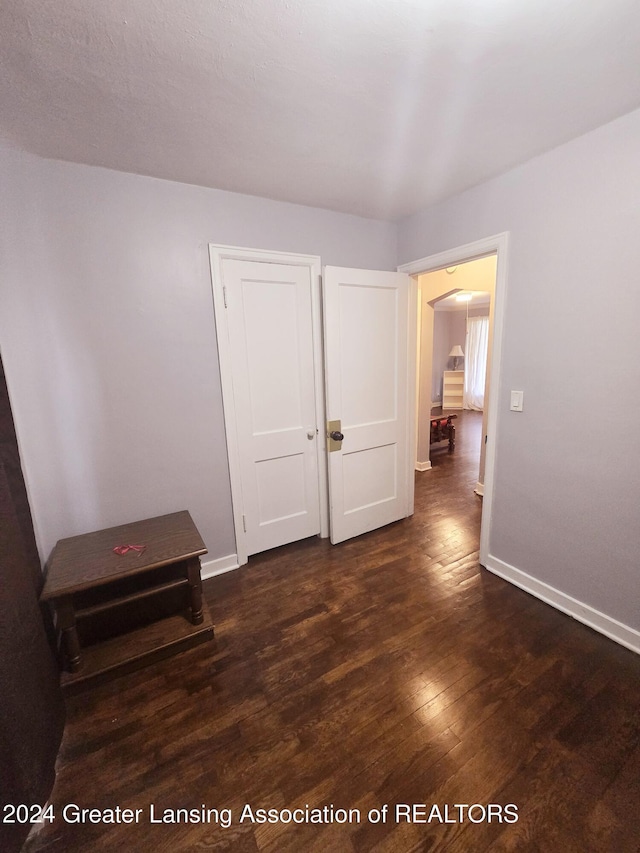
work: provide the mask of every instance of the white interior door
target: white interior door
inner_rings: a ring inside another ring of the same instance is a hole
[[[235,430],[234,443],[237,447],[236,472],[239,476],[241,495],[234,495],[234,506],[241,508],[244,548],[237,550],[248,555],[320,533],[320,516],[312,307],[311,267],[222,257],[219,262],[218,274],[222,287],[215,307],[225,312],[228,356],[225,373],[231,373],[225,392],[225,414],[228,435],[230,426]],[[228,395],[233,396],[234,418],[227,417]]]
[[[325,370],[327,421],[337,438],[342,434],[342,441],[328,440],[328,449],[331,540],[334,544],[405,517],[413,512],[413,447],[414,419],[410,405],[415,384],[415,339],[409,332],[415,322],[415,285],[406,273],[398,273],[326,267],[323,278],[324,306]]]

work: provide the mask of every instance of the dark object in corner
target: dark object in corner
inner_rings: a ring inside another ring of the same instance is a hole
[[[0,364],[0,685],[0,804],[44,804],[51,793],[55,777],[55,762],[63,731],[65,716],[58,670],[48,639],[38,600],[42,579],[41,570],[22,473],[10,405],[3,370]],[[0,850],[11,853],[20,849],[31,827],[27,824],[0,823]]]

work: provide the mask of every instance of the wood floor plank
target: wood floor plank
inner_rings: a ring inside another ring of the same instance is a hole
[[[481,568],[477,562],[481,500],[475,493],[482,415],[463,411],[458,418],[456,452],[433,453],[433,470],[416,475],[416,515],[335,547],[314,538],[253,557],[246,567],[203,583],[216,628],[215,640],[68,699],[68,717],[52,799],[57,819],[27,840],[25,853],[84,851],[194,851],[371,853],[522,851],[601,853],[639,853],[640,843],[640,658]],[[133,825],[64,822],[61,809],[72,802],[87,808],[140,808],[141,820]],[[518,822],[450,820],[456,805],[517,805]],[[326,807],[358,810],[359,822],[299,823],[287,819],[287,810]],[[232,810],[230,827],[211,820],[150,823],[151,804],[159,815],[182,809]],[[239,820],[245,807],[277,809],[279,822]],[[394,813],[401,804],[418,808],[416,823]],[[369,820],[385,805],[389,810],[386,820]]]

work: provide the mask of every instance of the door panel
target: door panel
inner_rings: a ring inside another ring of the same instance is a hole
[[[392,421],[396,418],[397,399],[395,381],[398,343],[397,336],[398,292],[392,288],[367,287],[341,282],[339,293],[340,350],[342,363],[341,378],[342,419],[352,426]]]
[[[225,293],[237,434],[239,449],[243,512],[248,555],[319,533],[320,525],[311,296],[311,275],[308,267],[225,258],[221,264]]]
[[[396,445],[391,444],[364,449],[358,452],[343,453],[344,500],[344,510],[346,514],[389,501],[397,498],[397,460]]]
[[[411,371],[411,349],[408,336],[411,292],[410,280],[406,274],[327,267],[324,274],[325,357],[328,421],[341,421],[342,447],[329,453],[329,474],[331,541],[336,543],[405,517],[411,511],[410,482],[414,470],[409,458],[409,378]]]

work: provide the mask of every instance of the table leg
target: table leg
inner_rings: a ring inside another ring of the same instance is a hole
[[[453,423],[451,417],[447,421],[447,427],[449,443],[449,451],[453,452],[455,445],[455,427]]]
[[[57,621],[61,634],[62,647],[65,657],[66,663],[70,672],[77,672],[81,666],[81,662],[80,645],[76,625],[76,619],[75,610],[71,596],[68,596],[57,599],[56,604]]]
[[[193,624],[196,625],[202,623],[204,618],[202,604],[202,589],[200,560],[196,557],[189,560],[187,565],[188,579],[190,590],[191,618]]]

